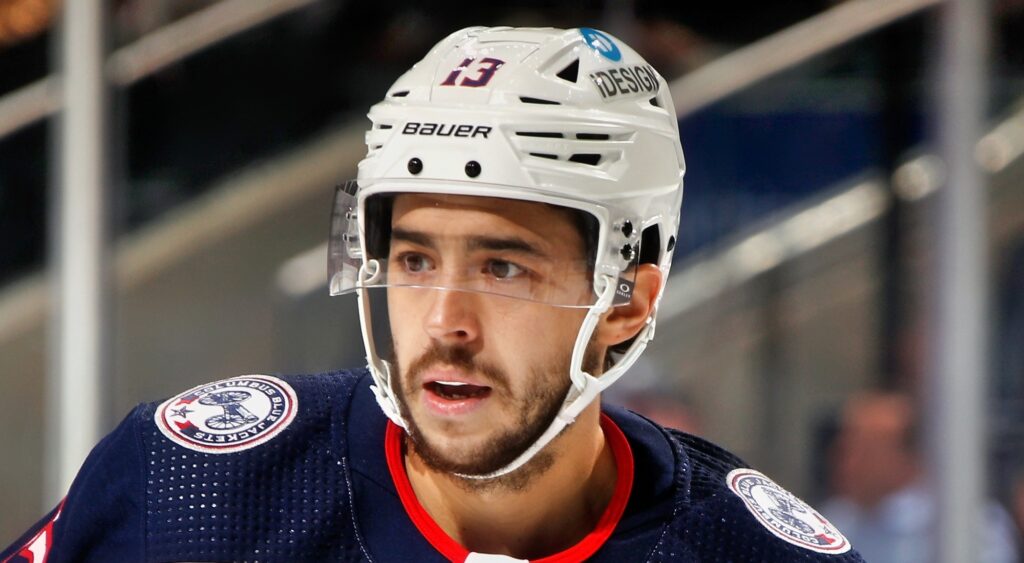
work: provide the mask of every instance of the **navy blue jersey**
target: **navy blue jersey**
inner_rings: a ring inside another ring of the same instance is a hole
[[[263,561],[440,562],[452,560],[437,549],[438,538],[426,537],[400,498],[401,476],[388,467],[387,436],[398,431],[377,407],[366,371],[292,377],[244,376],[201,386],[159,404],[140,405],[92,451],[63,502],[0,556],[0,562],[179,561]],[[634,476],[608,534],[603,535],[588,561],[841,562],[862,561],[843,536],[813,509],[727,452],[699,438],[666,429],[634,413],[606,405],[604,421],[626,438]],[[565,554],[538,561],[571,561]]]

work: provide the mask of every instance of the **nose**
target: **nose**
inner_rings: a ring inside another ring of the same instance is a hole
[[[476,311],[476,296],[469,292],[454,290],[432,290],[423,298],[432,300],[425,322],[425,328],[428,335],[432,338],[444,344],[465,346],[479,339],[480,335],[480,323]]]

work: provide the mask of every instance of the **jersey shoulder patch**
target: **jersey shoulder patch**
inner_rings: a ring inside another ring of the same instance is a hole
[[[154,412],[154,423],[166,438],[185,448],[202,453],[225,454],[238,452],[264,444],[280,434],[294,420],[299,406],[296,391],[286,382],[270,375],[244,375],[197,386],[160,404]]]
[[[738,468],[729,472],[725,479],[729,490],[741,499],[747,509],[763,527],[779,538],[793,545],[824,554],[841,554],[850,551],[852,545],[833,525],[820,514],[797,497],[777,484],[762,473],[748,468]]]

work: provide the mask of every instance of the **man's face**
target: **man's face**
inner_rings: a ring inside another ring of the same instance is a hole
[[[915,476],[916,462],[915,454],[908,444],[908,434],[912,421],[911,406],[905,401],[897,398],[883,397],[868,397],[853,401],[845,410],[842,421],[842,428],[831,453],[834,471],[833,485],[837,492],[865,507],[872,507],[887,496],[904,486]]]
[[[559,307],[530,300],[531,296],[564,302],[590,293],[590,279],[584,268],[565,268],[570,264],[585,263],[583,240],[568,212],[542,204],[490,198],[404,194],[394,198],[388,268],[388,309],[399,377],[400,404],[417,454],[436,470],[467,474],[481,474],[497,470],[515,459],[549,426],[568,391],[571,351],[586,309]],[[451,290],[397,287],[393,284],[459,288]]]

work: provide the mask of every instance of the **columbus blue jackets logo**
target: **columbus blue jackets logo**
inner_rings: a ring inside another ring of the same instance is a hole
[[[740,468],[732,471],[725,477],[730,490],[742,499],[746,507],[762,525],[778,537],[790,543],[816,552],[830,554],[842,554],[852,549],[849,541],[828,521],[808,505],[761,473],[752,469]]]
[[[246,375],[198,386],[161,404],[155,412],[155,423],[162,433],[170,440],[191,450],[208,453],[229,453],[241,451],[267,442],[286,428],[295,417],[298,405],[295,392],[288,384],[277,378],[265,375]]]

